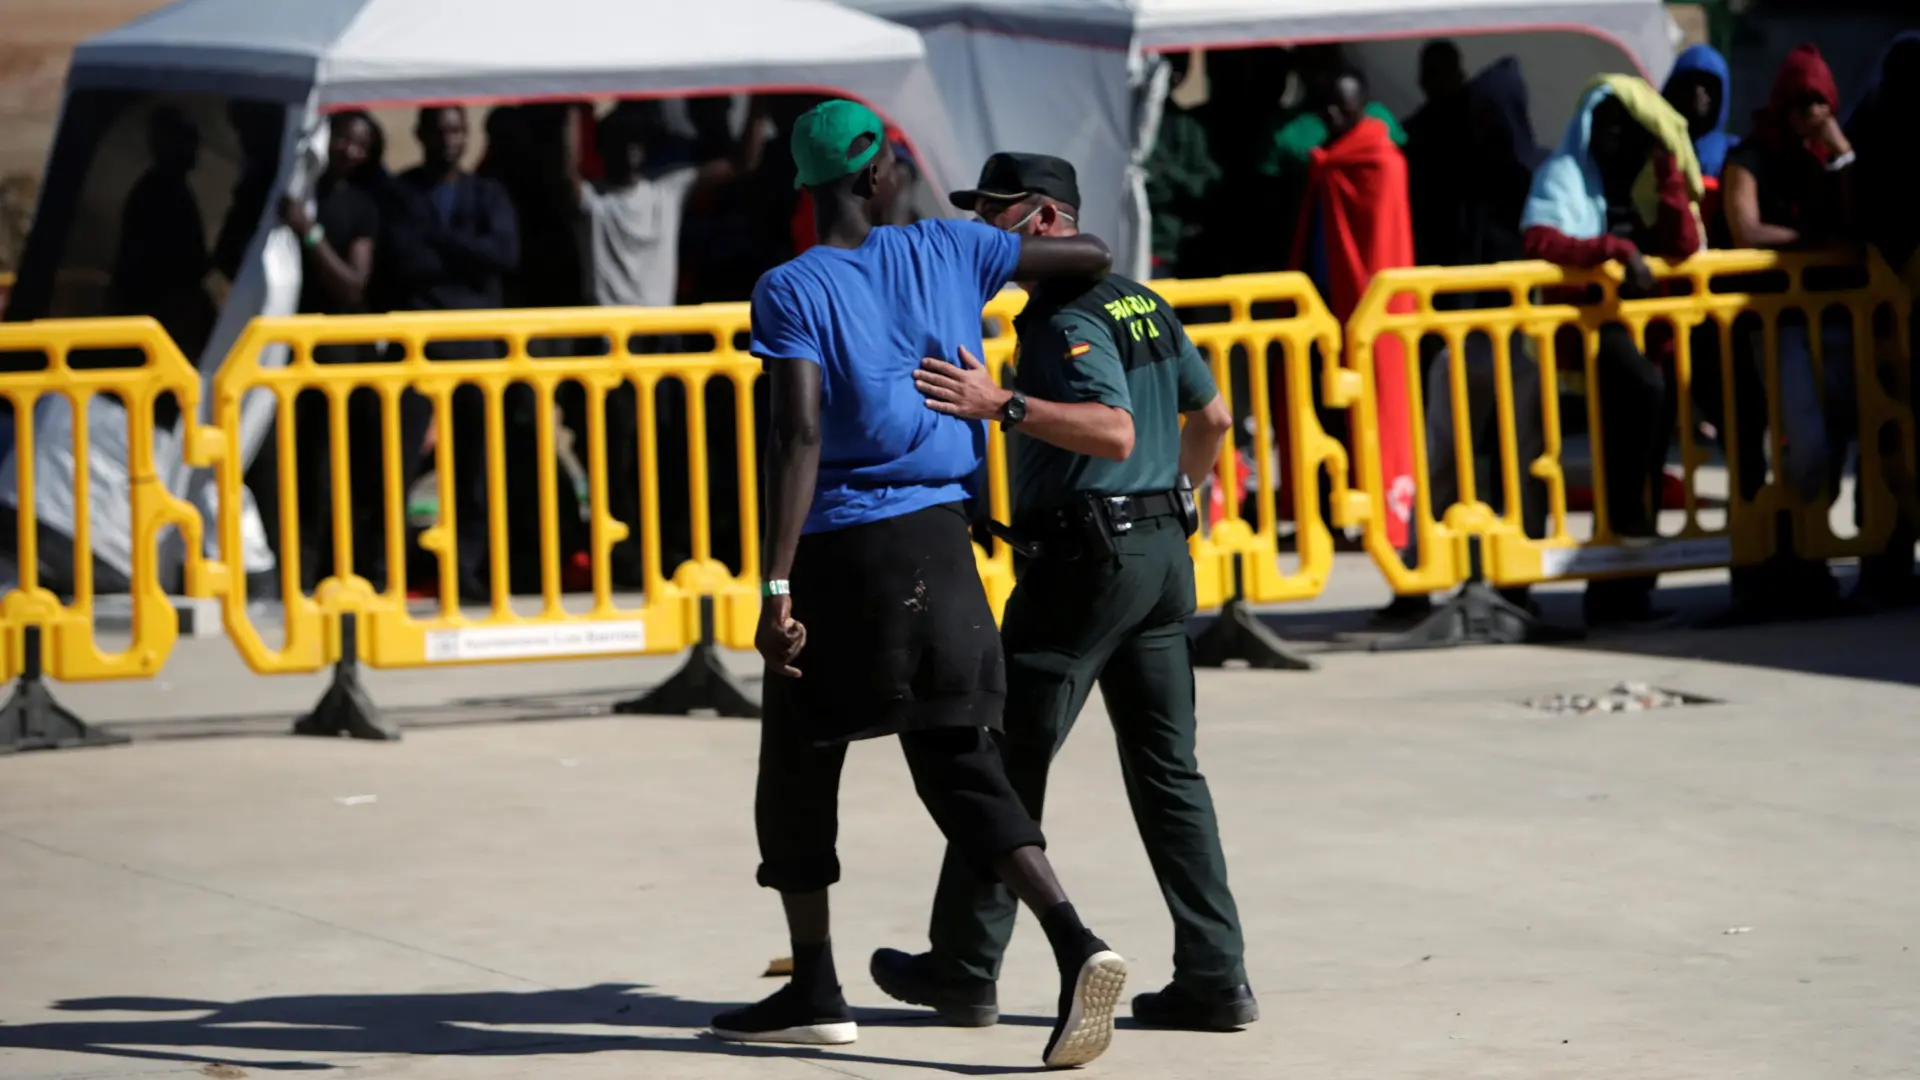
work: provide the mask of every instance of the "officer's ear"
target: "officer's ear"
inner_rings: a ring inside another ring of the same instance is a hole
[[[1048,201],[1043,206],[1036,220],[1039,227],[1036,231],[1036,235],[1049,236],[1059,235],[1062,230],[1063,222],[1070,222],[1072,218],[1069,212],[1060,203]]]

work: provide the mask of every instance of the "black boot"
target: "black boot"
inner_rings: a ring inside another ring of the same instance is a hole
[[[890,996],[904,1003],[932,1008],[952,1026],[975,1028],[993,1026],[998,1018],[996,986],[992,981],[945,977],[936,971],[931,953],[911,954],[888,948],[881,948],[872,953],[869,972],[877,986]]]
[[[1132,1015],[1141,1024],[1153,1027],[1206,1031],[1228,1031],[1241,1028],[1258,1020],[1259,1011],[1256,999],[1247,984],[1211,991],[1195,991],[1174,983],[1160,991],[1143,993],[1134,997]]]

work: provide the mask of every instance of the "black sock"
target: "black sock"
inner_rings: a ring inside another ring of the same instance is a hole
[[[1088,942],[1094,936],[1084,925],[1070,902],[1062,901],[1047,909],[1041,916],[1041,924],[1061,968],[1078,967],[1088,954]]]
[[[793,972],[791,984],[803,998],[815,1006],[826,1007],[834,1005],[841,1000],[841,989],[837,977],[830,940],[812,944],[792,943],[793,955]]]

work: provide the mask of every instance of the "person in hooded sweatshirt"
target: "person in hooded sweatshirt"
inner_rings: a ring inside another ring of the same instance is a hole
[[[1793,50],[1779,68],[1767,104],[1756,112],[1752,132],[1729,157],[1723,184],[1723,211],[1732,243],[1741,249],[1803,250],[1844,243],[1854,232],[1854,168],[1857,157],[1838,118],[1838,90],[1833,74],[1816,46],[1804,43]],[[1816,311],[1790,310],[1777,319],[1779,449],[1774,474],[1803,501],[1832,502],[1859,424],[1852,335],[1848,326]],[[1792,603],[1820,609],[1837,595],[1837,586],[1824,562],[1804,562],[1777,592],[1793,595]],[[1766,355],[1762,328],[1756,325],[1736,341],[1764,376]],[[1823,363],[1814,363],[1813,322],[1818,322]]]
[[[1752,135],[1730,156],[1724,179],[1724,212],[1731,239],[1736,247],[1789,250],[1815,248],[1843,242],[1854,231],[1853,174],[1856,156],[1838,117],[1838,91],[1832,72],[1815,45],[1796,46],[1778,70],[1768,104],[1756,113]],[[1828,325],[1822,335],[1825,346],[1824,385],[1816,381],[1810,336],[1805,315],[1780,321],[1778,348],[1783,461],[1780,470],[1787,484],[1807,501],[1832,493],[1851,437],[1854,417],[1852,365],[1832,361],[1852,357],[1844,327]]]
[[[1521,225],[1528,255],[1568,267],[1587,268],[1618,262],[1625,276],[1618,293],[1624,299],[1653,297],[1659,284],[1647,258],[1685,259],[1702,248],[1697,205],[1705,189],[1684,118],[1644,81],[1626,75],[1603,75],[1588,86],[1559,147],[1537,170]],[[1659,542],[1655,515],[1672,425],[1665,372],[1671,342],[1654,333],[1638,335],[1616,322],[1600,328],[1595,366],[1602,413],[1601,454],[1605,491],[1600,503],[1609,532],[1630,547]],[[1652,576],[1590,581],[1582,606],[1589,624],[1640,622],[1664,617],[1651,603]]]
[[[1741,142],[1727,131],[1731,108],[1730,68],[1723,55],[1707,44],[1696,44],[1683,51],[1677,58],[1662,92],[1666,100],[1686,119],[1707,190],[1701,208],[1713,246],[1724,246],[1725,226],[1715,226],[1720,217],[1719,183],[1729,154]]]

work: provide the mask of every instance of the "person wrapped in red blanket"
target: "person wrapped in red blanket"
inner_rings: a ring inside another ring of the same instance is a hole
[[[1384,122],[1366,112],[1369,101],[1367,81],[1357,69],[1346,68],[1315,90],[1316,105],[1330,133],[1326,143],[1311,151],[1309,176],[1289,266],[1307,272],[1334,314],[1342,323],[1351,315],[1378,271],[1415,265],[1407,164]],[[1374,510],[1383,513],[1390,543],[1397,549],[1405,546],[1415,490],[1406,355],[1399,338],[1385,337],[1375,343],[1374,367],[1384,505]],[[1344,415],[1321,415],[1322,426],[1338,436]],[[1284,433],[1287,411],[1276,393],[1274,427]],[[1411,297],[1396,300],[1393,311],[1412,310]]]

